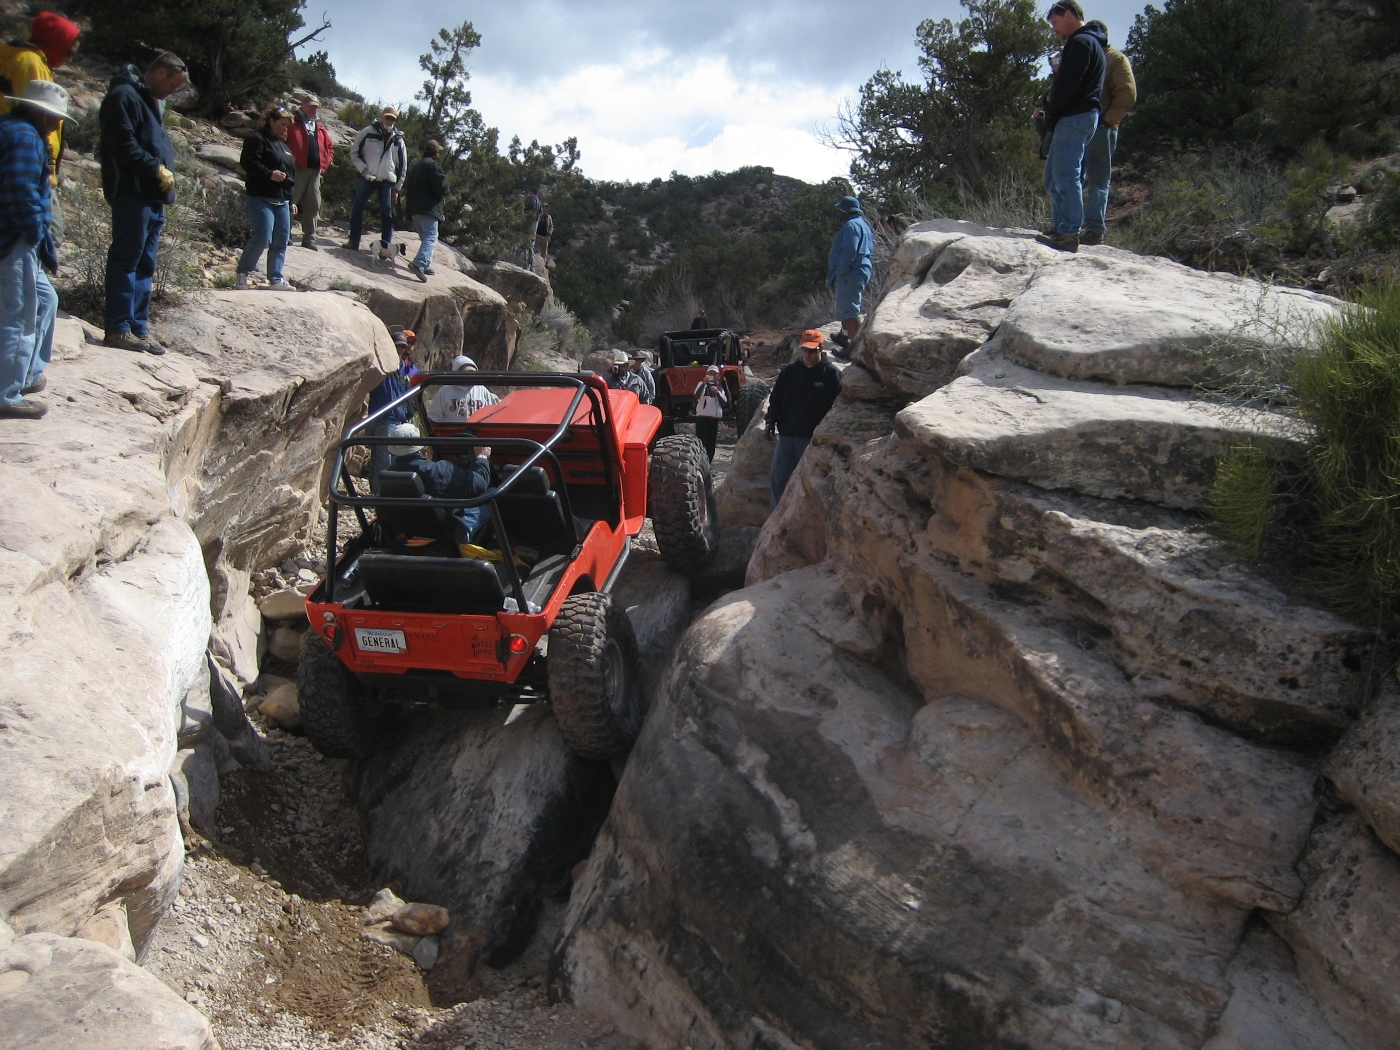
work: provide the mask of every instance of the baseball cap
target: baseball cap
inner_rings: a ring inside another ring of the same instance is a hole
[[[405,349],[409,347],[409,341],[406,335],[401,331],[396,331],[391,333],[393,340],[397,348]]]
[[[387,106],[382,109],[381,116],[390,116],[396,119],[398,116],[396,108],[392,106]]]
[[[320,106],[321,102],[317,95],[308,91],[300,91],[293,96],[295,100],[305,105]]]
[[[825,340],[823,335],[819,330],[811,329],[803,332],[799,342],[799,346],[805,348],[815,348],[819,350],[823,348]]]
[[[719,374],[720,370],[718,366],[714,365],[709,365],[706,370],[706,374]]]
[[[403,439],[416,439],[420,437],[420,432],[415,424],[405,422],[396,425],[390,429],[388,436]],[[408,443],[388,446],[388,451],[394,456],[404,456],[420,450],[425,446],[420,442]]]
[[[464,355],[459,355],[453,359],[452,366],[452,371],[477,370],[477,366],[475,362],[471,357]]]

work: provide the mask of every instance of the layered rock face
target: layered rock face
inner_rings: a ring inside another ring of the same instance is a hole
[[[1386,935],[1400,891],[1400,860],[1382,840],[1394,830],[1394,690],[1376,695],[1385,664],[1371,634],[1278,589],[1212,540],[1199,515],[1218,451],[1252,432],[1289,438],[1288,420],[1192,400],[1187,389],[1301,343],[1336,307],[1323,297],[1265,289],[1104,248],[1057,256],[1026,238],[952,222],[912,227],[867,327],[859,362],[759,539],[745,590],[725,595],[687,633],[629,766],[566,923],[555,959],[555,991],[592,1004],[614,1002],[614,1023],[659,1045],[849,1047],[1385,1047],[1400,1027],[1396,947]]]

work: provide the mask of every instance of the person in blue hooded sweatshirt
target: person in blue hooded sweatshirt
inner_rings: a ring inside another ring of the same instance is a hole
[[[843,328],[832,340],[847,349],[859,330],[863,290],[872,275],[873,232],[863,216],[860,202],[853,196],[845,196],[836,205],[844,220],[835,236],[829,253],[827,283],[835,297],[837,316]]]

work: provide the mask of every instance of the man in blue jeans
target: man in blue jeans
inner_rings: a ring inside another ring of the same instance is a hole
[[[778,437],[770,473],[771,498],[770,511],[775,510],[800,459],[810,442],[815,429],[830,409],[840,391],[841,372],[822,355],[824,340],[821,332],[815,329],[804,331],[799,341],[800,359],[790,363],[780,373],[771,392],[766,416],[766,437],[772,441],[776,430]]]
[[[351,147],[351,160],[359,175],[352,204],[349,239],[344,247],[354,251],[359,249],[366,205],[372,196],[376,198],[380,214],[381,232],[378,256],[381,261],[390,260],[394,225],[393,204],[407,176],[407,150],[404,135],[397,127],[397,110],[391,106],[384,108],[380,117],[358,133]]]
[[[0,418],[40,419],[47,411],[46,406],[23,396],[44,389],[46,382],[43,371],[51,356],[57,297],[43,269],[56,270],[57,262],[51,235],[51,160],[46,138],[58,129],[68,110],[68,91],[53,82],[36,79],[27,84],[22,96],[4,96],[15,108],[0,119]]]
[[[1113,158],[1121,122],[1135,104],[1137,96],[1135,78],[1130,62],[1124,54],[1107,43],[1107,28],[1102,22],[1096,20],[1086,23],[1086,28],[1101,30],[1105,40],[1106,74],[1100,101],[1101,110],[1098,127],[1087,148],[1084,166],[1084,177],[1086,185],[1086,208],[1083,231],[1080,236],[1080,245],[1097,245],[1102,243],[1106,230],[1106,223]]]
[[[435,273],[431,266],[438,237],[439,224],[444,217],[443,202],[447,193],[447,183],[445,173],[439,161],[442,146],[435,140],[429,140],[424,147],[424,155],[409,172],[405,184],[406,207],[420,240],[420,249],[408,268],[424,283]]]
[[[1045,168],[1045,184],[1051,200],[1054,231],[1037,237],[1038,241],[1058,250],[1077,253],[1084,219],[1083,170],[1087,148],[1098,126],[1100,100],[1106,73],[1105,37],[1102,31],[1084,24],[1084,12],[1077,0],[1061,0],[1051,7],[1047,16],[1054,33],[1065,41],[1059,69],[1052,83],[1044,116],[1053,135]]]
[[[148,336],[148,317],[160,235],[164,222],[164,206],[175,201],[174,151],[163,125],[163,100],[182,88],[187,78],[185,63],[168,51],[158,56],[143,75],[132,65],[113,77],[99,110],[100,143],[99,147],[104,195],[112,210],[112,244],[108,253],[105,282],[104,345],[140,352],[164,354],[166,349]]]

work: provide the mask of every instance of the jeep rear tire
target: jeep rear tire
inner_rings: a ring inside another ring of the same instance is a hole
[[[768,384],[759,379],[749,379],[739,391],[735,399],[735,416],[738,439],[742,439],[752,419],[770,391]]]
[[[324,755],[331,758],[364,758],[372,752],[382,726],[382,718],[373,713],[359,681],[334,653],[317,631],[309,628],[303,636],[297,670],[298,696],[305,734],[312,744]]]
[[[583,759],[605,761],[625,756],[638,734],[643,713],[635,634],[626,612],[608,593],[588,592],[567,597],[550,633],[548,647],[548,685],[551,706],[567,746]]]
[[[697,572],[707,567],[718,548],[718,519],[710,464],[703,445],[691,434],[663,438],[655,443],[650,459],[648,504],[660,553],[667,565],[680,572]]]

